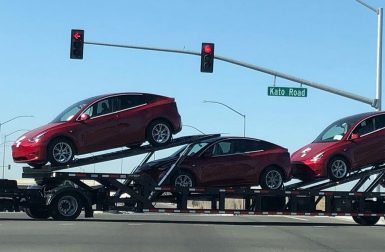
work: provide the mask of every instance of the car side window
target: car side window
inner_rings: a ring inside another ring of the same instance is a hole
[[[385,128],[385,114],[383,115],[379,115],[375,117],[374,118],[375,128],[376,130]]]
[[[143,95],[121,95],[123,96],[118,96],[116,100],[115,110],[118,111],[131,108],[134,107],[145,104],[145,100]]]
[[[212,151],[212,156],[216,156],[232,154],[233,153],[232,142],[230,141],[223,141],[214,145],[213,152]]]
[[[246,140],[248,139],[242,140],[244,139],[235,141],[234,152],[235,153],[242,153],[255,151],[263,149],[262,148],[261,142],[252,140]]]
[[[363,121],[353,130],[353,134],[359,134],[360,136],[365,135],[369,133],[374,131],[374,129],[373,118],[370,118]]]
[[[108,99],[104,99],[94,104],[87,109],[84,113],[90,115],[91,118],[97,116],[99,116],[113,112],[112,107],[112,99],[114,98],[106,98]]]

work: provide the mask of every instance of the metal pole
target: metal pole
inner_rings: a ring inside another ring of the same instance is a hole
[[[7,135],[4,135],[4,139],[3,150],[3,155],[2,170],[2,179],[4,179],[4,175],[5,161],[5,153],[6,147],[5,149],[6,139]]]
[[[243,134],[245,138],[246,128],[246,115],[243,115],[244,123],[244,134]]]
[[[219,104],[226,107],[239,115],[243,117],[244,124],[243,129],[244,136],[245,138],[246,126],[246,115],[241,113],[240,112],[225,104],[220,102],[214,101],[205,100],[202,102],[207,103],[214,103]]]
[[[373,107],[375,107],[376,100],[365,97],[341,90],[315,82],[293,76],[276,71],[254,65],[235,60],[228,58],[220,56],[214,56],[215,59],[223,61],[258,71],[285,79],[305,85],[331,93],[332,93],[348,98],[367,104]],[[161,48],[146,47],[142,46],[124,45],[94,42],[84,42],[84,44],[103,46],[117,47],[126,48],[147,50],[169,52],[194,55],[200,56],[202,54],[199,52],[189,51],[173,49]]]
[[[378,111],[381,111],[382,107],[382,35],[383,15],[383,9],[379,8],[377,12],[378,22],[377,43],[377,68],[376,89],[376,93],[377,107],[376,107]]]

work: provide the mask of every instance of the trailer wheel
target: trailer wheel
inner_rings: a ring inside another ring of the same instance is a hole
[[[276,190],[279,189],[283,186],[283,176],[280,168],[279,168],[275,166],[270,166],[272,167],[269,167],[264,170],[260,179],[260,185],[262,189]]]
[[[336,181],[340,180],[347,176],[349,169],[349,167],[348,163],[345,158],[338,156],[331,159],[328,164],[328,175],[331,180]]]
[[[172,130],[170,125],[167,121],[163,120],[156,120],[152,122],[151,122],[147,129],[146,135],[149,142],[152,146],[160,146],[168,144],[171,140],[172,136]]]
[[[354,216],[352,217],[355,222],[360,225],[370,226],[374,225],[379,221],[380,217],[378,216]]]
[[[25,209],[25,213],[30,217],[34,219],[48,219],[50,217],[50,213],[49,210],[41,206],[40,207],[34,206]]]
[[[57,166],[61,165],[65,165],[71,162],[74,156],[75,152],[74,146],[72,142],[64,138],[57,138],[52,140],[48,146],[48,159],[52,165]]]
[[[83,203],[81,199],[77,193],[71,192],[64,192],[64,193],[57,195],[50,204],[52,217],[56,220],[75,220],[80,214],[82,209]]]

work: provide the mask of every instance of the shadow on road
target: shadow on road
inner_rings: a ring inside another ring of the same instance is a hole
[[[311,227],[315,226],[338,227],[349,227],[353,226],[360,227],[364,227],[352,222],[353,223],[336,223],[314,222],[302,222],[300,221],[296,222],[292,221],[288,222],[268,222],[260,221],[262,222],[252,221],[213,221],[191,220],[178,220],[142,219],[129,220],[127,219],[78,219],[71,222],[76,223],[116,223],[121,223],[144,224],[168,224],[191,225],[215,225],[250,226],[293,226],[304,227],[308,226]],[[60,222],[55,220],[50,219],[46,220],[42,220],[19,218],[0,218],[0,223],[3,221],[8,221],[29,222],[33,221],[46,222]],[[385,225],[381,224],[377,224],[376,227],[385,227]]]

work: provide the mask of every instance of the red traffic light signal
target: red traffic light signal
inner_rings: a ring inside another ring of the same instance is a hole
[[[213,73],[214,53],[214,43],[202,43],[201,56],[201,72]]]
[[[84,30],[80,30],[75,29],[71,30],[71,39],[70,58],[73,59],[83,59],[83,55],[84,39]]]

